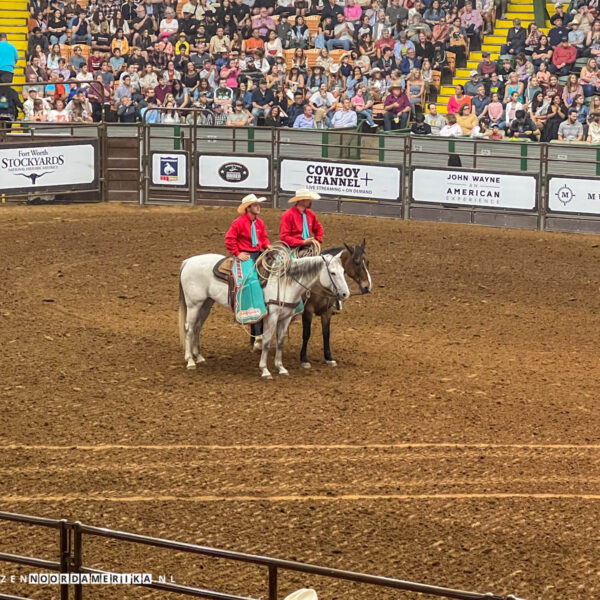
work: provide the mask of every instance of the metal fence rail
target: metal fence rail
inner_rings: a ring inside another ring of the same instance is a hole
[[[59,549],[60,561],[57,562],[5,553],[0,553],[0,561],[35,567],[49,571],[77,574],[109,574],[114,573],[83,565],[83,549],[85,536],[106,538],[125,542],[251,564],[267,570],[268,600],[278,600],[278,576],[281,571],[297,572],[401,591],[415,592],[431,596],[464,600],[507,600],[513,597],[454,589],[386,577],[364,574],[264,556],[248,554],[130,533],[87,525],[77,522],[60,521],[1,512],[0,521],[13,522],[60,530]],[[216,600],[252,600],[242,596],[160,581],[132,584],[167,592]],[[83,600],[85,584],[74,584],[73,597],[77,600]],[[66,583],[61,588],[61,600],[69,600],[70,590]],[[8,595],[0,595],[0,600],[27,600]]]

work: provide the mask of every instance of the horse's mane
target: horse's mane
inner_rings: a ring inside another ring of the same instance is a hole
[[[320,251],[322,255],[335,255],[340,253],[341,252],[346,248],[343,247],[334,247],[336,248],[331,248],[324,250]]]
[[[284,276],[288,278],[297,280],[305,276],[312,278],[319,272],[323,264],[322,258],[319,256],[314,257],[308,257],[298,258],[291,260],[289,265],[285,272]]]

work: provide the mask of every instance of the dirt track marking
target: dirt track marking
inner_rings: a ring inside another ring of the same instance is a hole
[[[0,497],[0,502],[10,503],[91,501],[132,503],[137,502],[184,502],[193,503],[226,502],[283,502],[306,501],[332,502],[343,501],[411,500],[514,499],[533,499],[600,500],[600,494],[562,494],[542,493],[538,494],[516,493],[485,493],[459,494],[417,494],[359,495],[355,494],[335,496],[324,495],[256,496],[177,496],[164,495],[160,496],[105,496],[81,494],[76,494],[60,496],[6,496]]]
[[[36,445],[16,444],[0,445],[0,450],[38,450],[59,451],[76,450],[96,452],[114,450],[268,450],[358,450],[381,449],[410,449],[431,448],[464,449],[553,449],[600,450],[600,444],[497,444],[475,443],[404,443],[400,444],[362,444],[304,445],[300,444],[294,445],[277,444],[271,445],[202,445],[186,444],[164,445],[124,445],[116,444],[94,445]]]

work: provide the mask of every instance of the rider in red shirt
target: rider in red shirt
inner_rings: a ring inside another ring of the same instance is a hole
[[[314,240],[322,243],[324,229],[315,214],[311,209],[312,201],[320,199],[320,195],[309,190],[299,190],[294,197],[289,200],[290,204],[294,203],[296,205],[283,213],[280,224],[280,240],[286,244],[291,248],[297,248],[308,245]]]
[[[225,236],[225,244],[229,252],[238,258],[244,280],[243,289],[254,290],[256,300],[262,312],[266,315],[266,309],[262,296],[262,292],[256,271],[253,264],[263,251],[271,247],[267,234],[265,224],[258,216],[260,212],[260,204],[266,200],[264,197],[258,198],[252,193],[243,198],[237,210],[242,215],[234,220]],[[262,342],[263,321],[251,322],[251,335],[255,342],[255,349],[260,349]]]
[[[265,197],[257,198],[254,194],[250,194],[243,198],[241,203],[237,210],[242,215],[234,220],[225,236],[225,244],[229,252],[243,261],[250,259],[256,260],[262,251],[266,249],[271,245],[267,235],[265,224],[258,216],[260,213],[260,203],[265,201]]]

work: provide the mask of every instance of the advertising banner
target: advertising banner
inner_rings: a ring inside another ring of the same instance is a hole
[[[418,168],[413,171],[412,178],[412,196],[413,202],[471,206],[477,207],[531,210],[536,208],[536,177],[528,175],[510,175],[494,173],[427,169]]]
[[[596,179],[586,179],[570,178],[552,177],[549,182],[548,189],[548,207],[551,211],[560,212],[573,213],[600,214],[600,180]]]
[[[222,188],[252,190],[270,190],[270,159],[266,157],[237,155],[210,155],[198,154],[198,187],[213,188]]]
[[[308,189],[324,195],[328,195],[366,199],[399,201],[401,197],[401,171],[399,167],[378,166],[368,163],[360,163],[282,159],[280,170],[280,186],[283,191],[295,192],[299,189]]]
[[[157,152],[152,154],[152,160],[151,164],[152,168],[152,185],[159,186],[187,186],[187,154],[174,152],[170,153],[159,153]]]
[[[11,147],[7,146],[0,148],[0,191],[16,191],[25,194],[31,191],[39,191],[62,186],[71,189],[95,188],[97,183],[96,168],[96,142],[51,144],[42,142],[40,144]]]

